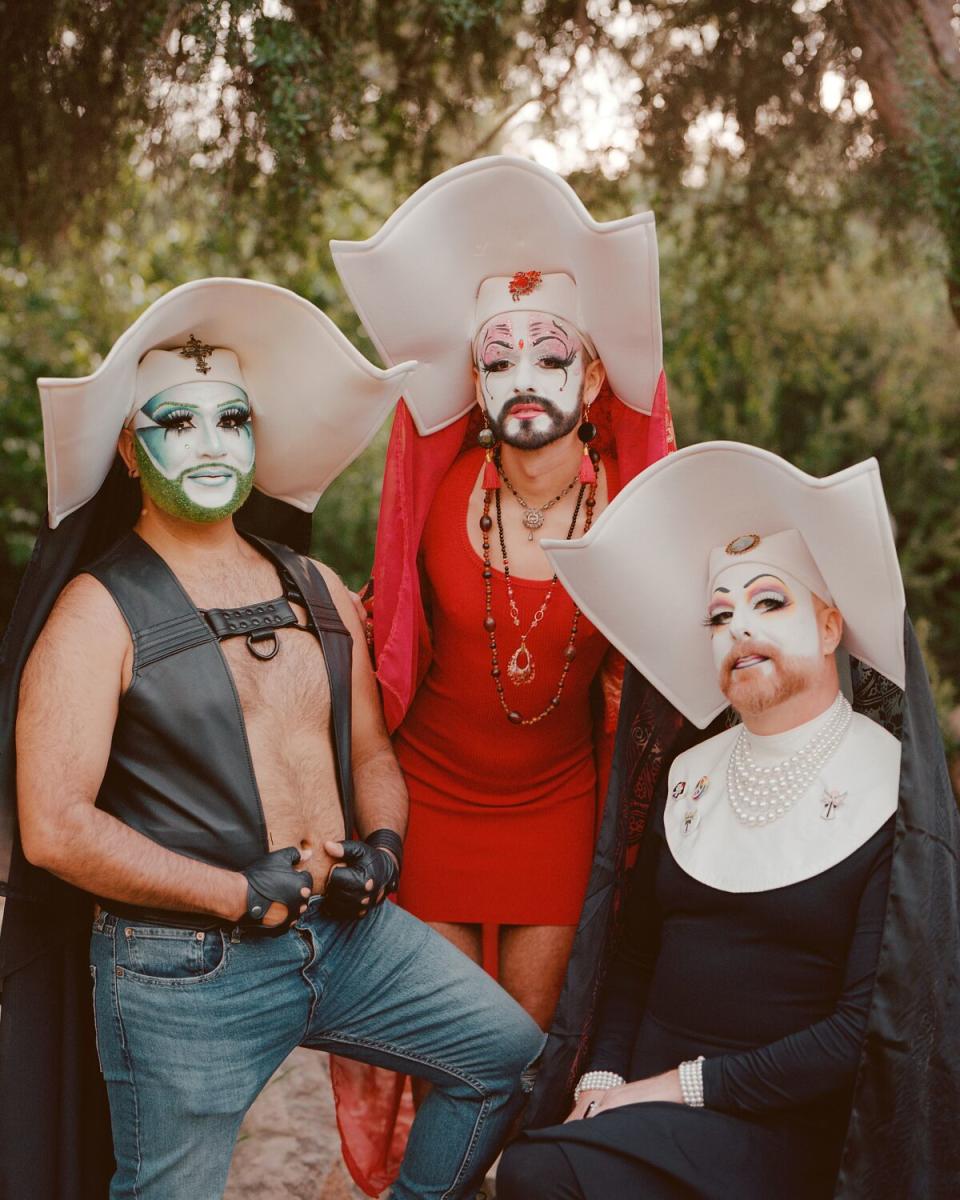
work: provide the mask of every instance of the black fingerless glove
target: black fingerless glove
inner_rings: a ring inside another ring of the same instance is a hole
[[[339,919],[357,919],[378,905],[398,887],[403,842],[394,830],[380,829],[369,835],[364,841],[343,840],[344,858],[332,868],[324,895],[324,912]],[[367,891],[367,881],[372,881],[373,887]]]
[[[312,878],[309,872],[292,870],[294,866],[300,859],[300,850],[293,845],[270,853],[259,859],[242,871],[248,882],[247,897],[247,911],[242,923],[260,925],[272,902],[278,902],[286,906],[288,917],[281,925],[270,928],[279,932],[286,930],[300,916],[300,908],[305,903],[301,888],[312,888]]]

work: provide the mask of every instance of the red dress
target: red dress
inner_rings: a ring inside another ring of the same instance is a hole
[[[574,659],[557,709],[531,727],[510,724],[499,702],[492,677],[482,576],[483,562],[467,536],[467,507],[482,465],[482,450],[463,453],[445,477],[432,504],[420,547],[434,644],[432,663],[395,738],[395,749],[410,792],[410,819],[398,900],[422,920],[462,923],[572,925],[577,922],[593,858],[596,815],[596,771],[590,687],[609,645],[592,624],[581,615]],[[558,584],[543,619],[527,641],[536,663],[535,679],[519,687],[502,674],[507,704],[529,717],[543,710],[555,692],[571,627],[574,604]],[[491,598],[503,668],[519,644],[519,633],[510,619],[503,573],[495,570]],[[549,581],[510,578],[524,632],[549,588]]]

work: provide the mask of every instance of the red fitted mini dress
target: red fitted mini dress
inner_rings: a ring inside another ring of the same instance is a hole
[[[434,659],[396,736],[394,746],[410,792],[410,818],[399,897],[401,904],[423,920],[464,923],[569,925],[577,923],[593,857],[597,803],[590,688],[609,644],[587,619],[581,615],[574,659],[557,709],[532,727],[511,724],[499,703],[491,674],[490,647],[483,625],[485,610],[482,560],[468,539],[467,506],[482,465],[482,451],[465,452],[447,474],[432,504],[421,545],[426,601],[432,629]],[[528,717],[542,711],[556,690],[573,616],[573,603],[558,584],[543,619],[527,641],[536,661],[535,679],[519,687],[502,675],[508,705]],[[492,600],[502,668],[519,644],[519,633],[510,620],[503,574],[494,570]],[[525,632],[550,583],[510,577]],[[616,481],[605,461],[611,498]]]

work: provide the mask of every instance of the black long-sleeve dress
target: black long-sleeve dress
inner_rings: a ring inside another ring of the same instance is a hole
[[[848,858],[811,879],[768,891],[729,893],[698,882],[679,868],[665,842],[662,798],[642,847],[627,903],[620,947],[609,976],[589,1068],[614,1071],[632,1080],[655,1076],[703,1053],[704,1109],[662,1102],[626,1105],[585,1120],[528,1132],[519,1144],[550,1141],[560,1148],[585,1200],[636,1197],[643,1200],[824,1200],[832,1195],[868,1010],[885,911],[892,847],[893,817]]]

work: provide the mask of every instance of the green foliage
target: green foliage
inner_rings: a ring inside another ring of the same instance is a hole
[[[315,557],[334,566],[349,587],[356,591],[360,591],[370,576],[373,554],[373,544],[379,508],[384,458],[389,429],[385,427],[363,454],[335,481],[324,495],[315,515],[311,551]]]

